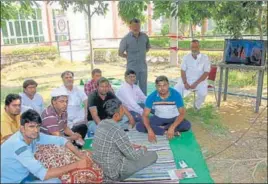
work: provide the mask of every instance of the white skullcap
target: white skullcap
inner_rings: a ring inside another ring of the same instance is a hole
[[[63,88],[57,88],[53,89],[51,93],[51,97],[66,96],[68,96],[67,90]]]

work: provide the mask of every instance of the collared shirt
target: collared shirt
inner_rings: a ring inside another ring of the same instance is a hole
[[[197,57],[197,59],[194,59],[191,53],[190,53],[183,57],[183,60],[181,66],[181,70],[185,71],[186,73],[187,82],[191,85],[193,83],[201,77],[204,72],[210,72],[210,62],[208,56],[200,53]]]
[[[146,97],[142,91],[141,91],[140,87],[134,84],[135,85],[131,85],[126,82],[124,82],[120,87],[117,92],[116,95],[118,97],[125,107],[127,107],[129,111],[133,111],[138,113],[142,115],[143,111],[143,109],[137,104],[141,102],[144,103],[146,99]]]
[[[20,93],[22,104],[22,108],[21,113],[22,113],[28,110],[28,109],[32,109],[39,113],[41,115],[42,111],[43,113],[44,107],[44,103],[43,99],[41,95],[36,93],[33,98],[34,99],[30,99],[25,93]]]
[[[123,166],[125,165],[126,159],[131,160],[139,160],[140,156],[144,155],[144,150],[140,149],[141,150],[134,150],[130,141],[126,133],[111,119],[105,119],[98,124],[98,127],[95,133],[94,139],[92,144],[93,152],[92,159],[100,165],[104,172],[104,180],[118,180],[120,172],[122,172]]]
[[[54,132],[60,132],[62,136],[63,134],[64,136],[64,130],[67,125],[67,112],[65,112],[59,116],[56,112],[55,108],[51,105],[44,110],[41,116],[42,120],[42,125],[40,129],[40,131],[46,134],[51,134]]]
[[[3,138],[8,135],[13,134],[19,130],[20,124],[20,115],[15,116],[15,119],[12,119],[5,110],[6,109],[2,109],[1,120],[1,143],[3,142]]]
[[[68,127],[71,128],[72,128],[75,123],[85,120],[85,110],[82,106],[82,105],[87,98],[88,98],[84,91],[80,89],[76,86],[73,86],[73,88],[71,91],[66,88],[65,86],[61,86],[62,89],[63,87],[66,91],[67,90],[69,96],[68,97],[68,105],[67,109],[68,115]]]
[[[92,79],[93,80],[91,80],[86,83],[85,82],[84,89],[84,90],[87,96],[91,94],[93,92],[97,90],[97,81],[96,81]],[[113,92],[114,94],[114,91],[110,84],[109,85],[109,91]]]
[[[62,146],[66,144],[67,140],[66,138],[55,136],[51,136],[40,133],[38,138],[28,145],[24,140],[23,136],[20,131],[18,131],[14,134],[6,141],[1,145],[1,183],[19,183],[31,173],[35,176],[41,180],[44,180],[48,169],[43,166],[41,162],[35,159],[34,154],[36,150],[36,144],[54,144]]]
[[[121,40],[119,48],[119,53],[124,53],[126,50],[127,56],[127,69],[131,69],[137,72],[143,71],[147,71],[146,57],[146,53],[150,48],[150,44],[148,36],[145,33],[141,32],[140,33],[138,37],[133,36],[133,32],[130,32]]]
[[[171,88],[169,88],[169,95],[166,99],[162,99],[159,94],[157,90],[150,94],[147,98],[145,103],[145,107],[151,109],[155,109],[155,115],[161,118],[169,119],[172,118],[179,116],[178,108],[184,107],[184,105],[183,100],[181,96],[175,89]]]
[[[100,120],[106,119],[107,115],[103,106],[105,102],[111,99],[117,98],[112,92],[108,92],[104,100],[99,96],[98,91],[95,91],[89,95],[88,100],[88,106],[89,108],[96,107]],[[92,116],[89,110],[88,111],[88,121],[93,120]]]

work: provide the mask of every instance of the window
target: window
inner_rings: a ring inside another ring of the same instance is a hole
[[[15,18],[16,19],[6,20],[2,20],[2,32],[4,44],[20,44],[29,43],[44,42],[44,38],[42,22],[42,14],[41,9],[34,9],[34,13],[30,16],[26,16],[19,12]]]

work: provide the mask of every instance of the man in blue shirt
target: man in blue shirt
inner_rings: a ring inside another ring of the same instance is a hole
[[[174,89],[169,87],[169,82],[167,76],[158,76],[155,82],[157,90],[150,94],[147,98],[145,104],[145,108],[143,114],[143,123],[139,123],[136,125],[136,129],[141,132],[148,132],[148,140],[151,142],[156,142],[156,138],[155,134],[158,135],[166,135],[168,139],[172,139],[176,135],[180,135],[179,131],[180,132],[187,131],[191,128],[191,123],[184,118],[185,114],[185,110],[183,100],[180,94]],[[149,120],[149,116],[151,109],[155,109],[155,114]]]
[[[42,133],[39,133],[41,123],[42,123],[40,115],[35,111],[30,109],[23,113],[21,117],[21,122],[20,131],[18,131],[14,134],[1,145],[1,183],[28,183],[29,181],[35,183],[62,183],[57,177],[61,176],[61,175],[74,169],[87,167],[91,165],[91,162],[87,159],[85,155],[77,150],[68,140],[62,137],[46,135]],[[52,168],[48,169],[43,166],[39,161],[35,159],[34,154],[36,150],[36,144],[54,144],[64,146],[69,149],[77,156],[81,159],[80,160],[72,164],[57,168]],[[36,179],[36,181],[33,180],[32,174]]]

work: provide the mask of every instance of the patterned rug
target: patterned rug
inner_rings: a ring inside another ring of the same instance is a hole
[[[135,182],[154,181],[158,180],[158,182],[173,183],[178,183],[178,181],[171,181],[168,172],[169,170],[176,169],[176,164],[175,164],[172,151],[169,145],[169,142],[165,136],[157,136],[157,144],[149,143],[147,134],[143,133],[141,133],[133,129],[130,129],[128,133],[129,138],[132,143],[137,144],[143,145],[147,147],[148,151],[156,151],[158,156],[158,159],[156,163],[136,173],[124,181],[129,182]]]

